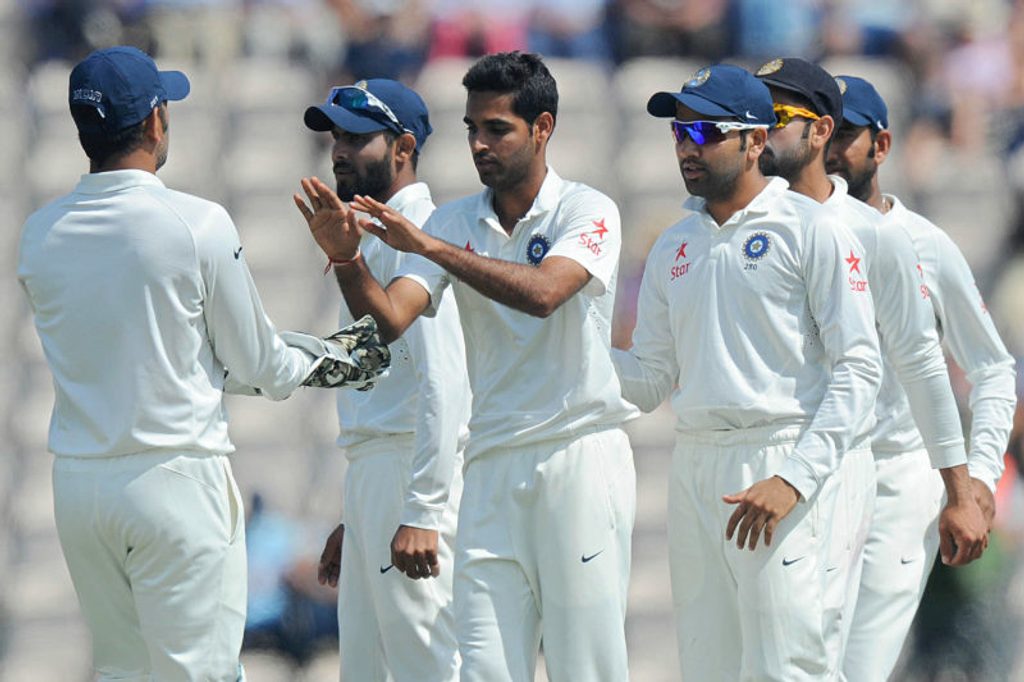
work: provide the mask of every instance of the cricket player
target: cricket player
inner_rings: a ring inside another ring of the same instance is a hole
[[[785,180],[764,178],[757,164],[776,119],[768,89],[748,72],[731,64],[700,69],[678,92],[658,92],[648,100],[648,113],[671,120],[676,153],[693,213],[666,230],[651,249],[644,272],[632,349],[614,354],[625,397],[645,411],[655,409],[670,393],[678,432],[669,487],[669,535],[670,565],[682,678],[704,682],[824,680],[830,668],[824,633],[825,581],[832,524],[839,462],[866,449],[864,434],[880,379],[881,369],[871,298],[863,288],[849,285],[847,257],[863,258],[862,246],[830,213],[796,198]]]
[[[637,412],[622,399],[609,354],[611,316],[621,235],[618,208],[609,198],[589,187],[560,178],[546,162],[546,149],[557,115],[557,85],[538,55],[527,53],[501,53],[482,57],[462,79],[468,92],[465,117],[471,154],[486,191],[439,207],[420,231],[396,210],[362,194],[352,203],[382,223],[360,220],[321,182],[307,189],[313,211],[332,217],[312,233],[331,261],[350,310],[356,315],[371,312],[384,327],[386,339],[399,337],[420,314],[433,314],[449,285],[455,294],[465,338],[473,402],[456,547],[454,600],[463,682],[532,681],[541,639],[551,681],[621,682],[628,678],[624,625],[635,502],[635,476],[629,443],[620,425]],[[383,290],[357,250],[360,228],[370,232],[395,249],[416,254]]]
[[[339,586],[338,614],[342,680],[431,680],[454,682],[458,677],[458,655],[451,607],[454,540],[461,484],[462,449],[468,436],[470,394],[465,365],[465,346],[454,300],[450,294],[441,298],[436,316],[419,318],[391,345],[392,367],[372,392],[337,391],[338,444],[349,460],[344,491],[344,522],[328,538],[319,569],[319,582]],[[417,181],[416,164],[431,130],[427,107],[418,94],[395,80],[373,79],[332,89],[324,104],[307,108],[304,123],[314,131],[329,132],[334,140],[331,154],[338,196],[348,202],[358,193],[376,198],[420,226],[435,209],[427,184]],[[370,270],[388,282],[403,264],[404,254],[367,235],[359,248]],[[342,304],[341,325],[351,324],[354,316]]]
[[[896,197],[881,192],[877,171],[892,147],[887,107],[871,83],[851,75],[836,78],[843,98],[843,121],[835,134],[828,158],[828,170],[847,180],[850,195],[883,214],[878,231],[906,233],[912,241],[919,260],[918,298],[926,302],[957,363],[963,368],[971,385],[971,436],[967,459],[971,490],[991,529],[995,510],[993,492],[1003,470],[1003,456],[1009,437],[1016,403],[1014,363],[997,332],[964,257],[949,237],[931,222],[906,208]],[[917,609],[941,539],[937,530],[943,490],[941,479],[930,470],[924,431],[919,431],[906,392],[890,373],[884,376],[877,411],[879,419],[873,438],[877,474],[877,495],[843,667],[844,676],[852,682],[887,680],[892,672]]]
[[[972,493],[961,426],[935,324],[931,303],[921,294],[918,261],[912,242],[903,231],[880,229],[881,213],[848,195],[843,179],[826,175],[825,159],[836,122],[842,120],[842,95],[832,76],[819,66],[797,57],[767,61],[756,73],[769,87],[780,123],[770,132],[768,147],[761,160],[763,172],[788,179],[792,190],[807,200],[823,205],[847,225],[865,247],[866,263],[848,262],[851,285],[869,275],[873,283],[868,289],[874,301],[878,333],[887,373],[903,387],[933,468],[939,469],[949,501],[939,520],[939,541],[944,563],[963,566],[979,556],[987,544],[987,527]],[[848,547],[834,546],[829,603],[834,626],[828,637],[838,672],[859,588],[862,560],[876,495],[875,466],[872,458],[848,459],[842,467],[842,485],[836,522],[850,524],[847,533],[854,540]],[[875,414],[884,421],[888,416],[883,402]]]
[[[159,71],[149,56],[133,47],[116,47],[92,53],[71,71],[69,105],[91,167],[73,191],[29,216],[21,235],[18,271],[54,381],[56,397],[49,431],[49,448],[55,455],[53,474],[55,517],[62,550],[93,640],[93,665],[100,680],[157,680],[234,681],[243,678],[238,659],[247,607],[243,504],[226,455],[232,452],[222,400],[226,368],[235,382],[281,400],[303,383],[327,384],[325,358],[285,344],[264,313],[232,221],[220,205],[166,188],[155,175],[168,154],[168,101],[185,99],[190,89],[187,77],[178,71]],[[306,345],[323,344],[308,336]]]

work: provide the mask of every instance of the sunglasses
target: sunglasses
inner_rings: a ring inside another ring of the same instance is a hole
[[[744,123],[725,121],[686,121],[672,120],[671,127],[676,143],[681,143],[690,138],[694,143],[700,146],[719,143],[724,140],[729,132],[739,130],[748,130],[767,127],[763,125],[753,125]]]
[[[350,111],[368,115],[400,134],[409,132],[401,123],[391,108],[376,96],[368,91],[355,86],[339,86],[331,89],[325,104],[339,106]]]
[[[773,106],[778,121],[774,127],[777,128],[783,128],[791,123],[794,118],[802,118],[814,121],[822,118],[814,112],[800,107],[775,103]]]

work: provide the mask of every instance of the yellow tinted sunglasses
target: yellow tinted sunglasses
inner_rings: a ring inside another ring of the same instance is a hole
[[[803,118],[811,120],[819,120],[821,117],[808,109],[776,103],[772,106],[778,119],[775,128],[782,128],[786,126],[791,122],[793,118]]]

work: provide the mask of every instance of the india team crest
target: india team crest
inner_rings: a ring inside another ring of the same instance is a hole
[[[845,95],[848,88],[848,85],[844,79],[840,77],[836,77],[835,80],[838,86],[841,95]]]
[[[691,78],[687,82],[684,86],[684,88],[695,88],[701,86],[710,78],[711,74],[710,68],[704,67],[695,72]]]
[[[551,245],[549,240],[543,234],[536,234],[531,237],[527,247],[527,260],[535,266],[540,264],[542,260],[549,250]]]
[[[744,258],[750,261],[756,261],[761,259],[768,253],[771,243],[769,236],[763,232],[757,232],[747,238],[743,245],[742,250]]]
[[[777,72],[782,69],[784,61],[782,58],[776,58],[762,65],[757,71],[755,75],[759,77],[770,75]]]

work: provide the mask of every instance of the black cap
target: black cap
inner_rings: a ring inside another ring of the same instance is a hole
[[[821,67],[801,58],[776,58],[761,66],[754,74],[766,84],[803,96],[810,101],[815,112],[821,116],[830,115],[838,126],[843,119],[843,100],[839,87],[832,76]]]

